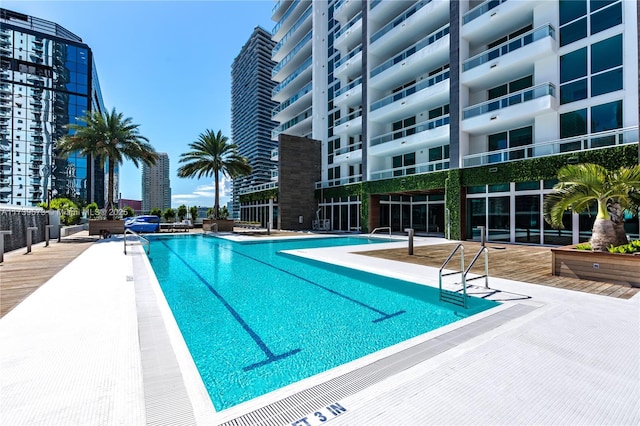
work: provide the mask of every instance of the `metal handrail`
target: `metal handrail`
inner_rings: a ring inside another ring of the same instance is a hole
[[[389,232],[389,237],[391,237],[391,227],[377,227],[379,228],[374,228],[374,230],[369,234],[368,239],[369,239],[373,236],[376,231],[379,231],[387,229]]]
[[[439,270],[439,287],[440,297],[442,301],[443,288],[442,287],[442,277],[445,276],[457,274],[461,274],[462,280],[463,294],[463,298],[462,302],[464,307],[466,308],[466,304],[467,296],[465,276],[464,261],[464,246],[461,244],[457,244],[453,251],[452,251]],[[459,249],[461,253],[461,266],[460,271],[455,271],[443,274],[443,270],[452,259]]]
[[[150,241],[144,237],[133,231],[129,229],[125,229],[124,236],[124,253],[126,256],[127,252],[127,234],[131,234],[138,238],[138,242],[137,244],[145,246],[146,244],[146,253],[149,254],[150,252]],[[136,243],[133,243],[129,245],[136,245]]]
[[[476,254],[474,258],[464,272],[463,276],[463,280],[466,288],[466,282],[472,280],[478,279],[485,278],[485,288],[489,289],[488,278],[488,247],[481,247],[479,251]],[[485,256],[485,274],[472,278],[466,278],[467,275],[472,268],[483,252],[484,252]]]

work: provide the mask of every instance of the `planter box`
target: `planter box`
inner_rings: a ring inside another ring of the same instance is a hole
[[[584,250],[576,250],[573,245],[564,247],[552,248],[552,274],[560,276],[619,284],[640,287],[640,255],[618,254],[603,252],[595,252]]]
[[[234,224],[234,220],[215,219],[217,220],[211,219],[203,219],[202,225],[204,231],[211,231],[216,229],[213,225],[215,222],[217,225],[217,232],[233,232]]]
[[[89,220],[89,235],[101,235],[101,230],[105,230],[112,234],[124,234],[124,220]]]

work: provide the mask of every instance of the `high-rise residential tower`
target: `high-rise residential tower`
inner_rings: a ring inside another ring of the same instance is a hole
[[[142,170],[142,210],[146,213],[155,208],[159,208],[164,212],[166,209],[171,207],[170,167],[169,161],[169,157],[167,153],[158,153],[159,157],[155,164],[151,166],[143,165]]]
[[[275,45],[269,32],[260,27],[256,27],[251,36],[232,63],[231,120],[231,139],[238,147],[239,154],[247,158],[252,168],[251,175],[233,179],[232,214],[235,218],[240,218],[239,195],[249,188],[267,188],[276,184],[272,181],[277,179],[275,163],[271,160],[273,151],[277,146],[277,142],[271,140],[271,131],[278,124],[272,120],[272,112],[277,103],[271,99],[271,92],[275,84],[271,79],[271,72],[275,63],[271,60],[272,50]]]
[[[102,208],[105,203],[106,176],[102,165],[94,159],[75,154],[65,158],[58,157],[56,150],[56,141],[67,133],[63,126],[76,121],[76,117],[84,116],[88,111],[105,111],[92,52],[81,38],[55,23],[5,9],[0,9],[0,58],[1,64],[0,87],[0,203],[24,206],[34,206],[47,200],[48,196],[62,196],[80,201],[95,202]]]
[[[570,244],[588,239],[593,218],[586,214],[566,214],[564,231],[553,230],[542,218],[542,202],[555,182],[558,169],[568,163],[595,162],[610,168],[638,163],[638,2],[618,0],[482,1],[421,0],[417,1],[376,0],[372,1],[334,0],[323,2],[300,0],[278,2],[274,8],[274,81],[273,99],[278,102],[274,140],[282,133],[322,140],[322,179],[315,185],[319,219],[335,230],[368,230],[382,226],[461,239],[479,239],[481,226],[490,241],[542,244]],[[638,219],[627,221],[627,233],[638,235]]]

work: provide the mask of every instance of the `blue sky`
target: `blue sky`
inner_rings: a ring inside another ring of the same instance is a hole
[[[231,136],[231,64],[257,25],[270,31],[275,24],[271,19],[271,10],[274,4],[272,0],[163,1],[15,1],[2,0],[2,7],[58,23],[81,38],[93,51],[103,96],[107,109],[114,108],[140,125],[141,134],[148,137],[157,151],[169,153],[171,169],[172,207],[182,204],[190,205],[212,206],[214,201],[213,179],[178,179],[177,174],[179,156],[205,129],[220,130],[227,136]],[[120,188],[123,198],[141,199],[141,170],[128,161],[121,167]],[[229,199],[222,197],[221,206]]]

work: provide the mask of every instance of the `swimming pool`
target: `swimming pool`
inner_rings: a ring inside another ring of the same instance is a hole
[[[220,411],[272,391],[495,306],[495,302],[472,298],[467,310],[439,303],[437,289],[280,253],[285,250],[369,243],[366,239],[353,237],[276,240],[240,243],[218,238],[199,236],[151,239],[151,264],[216,410]]]

